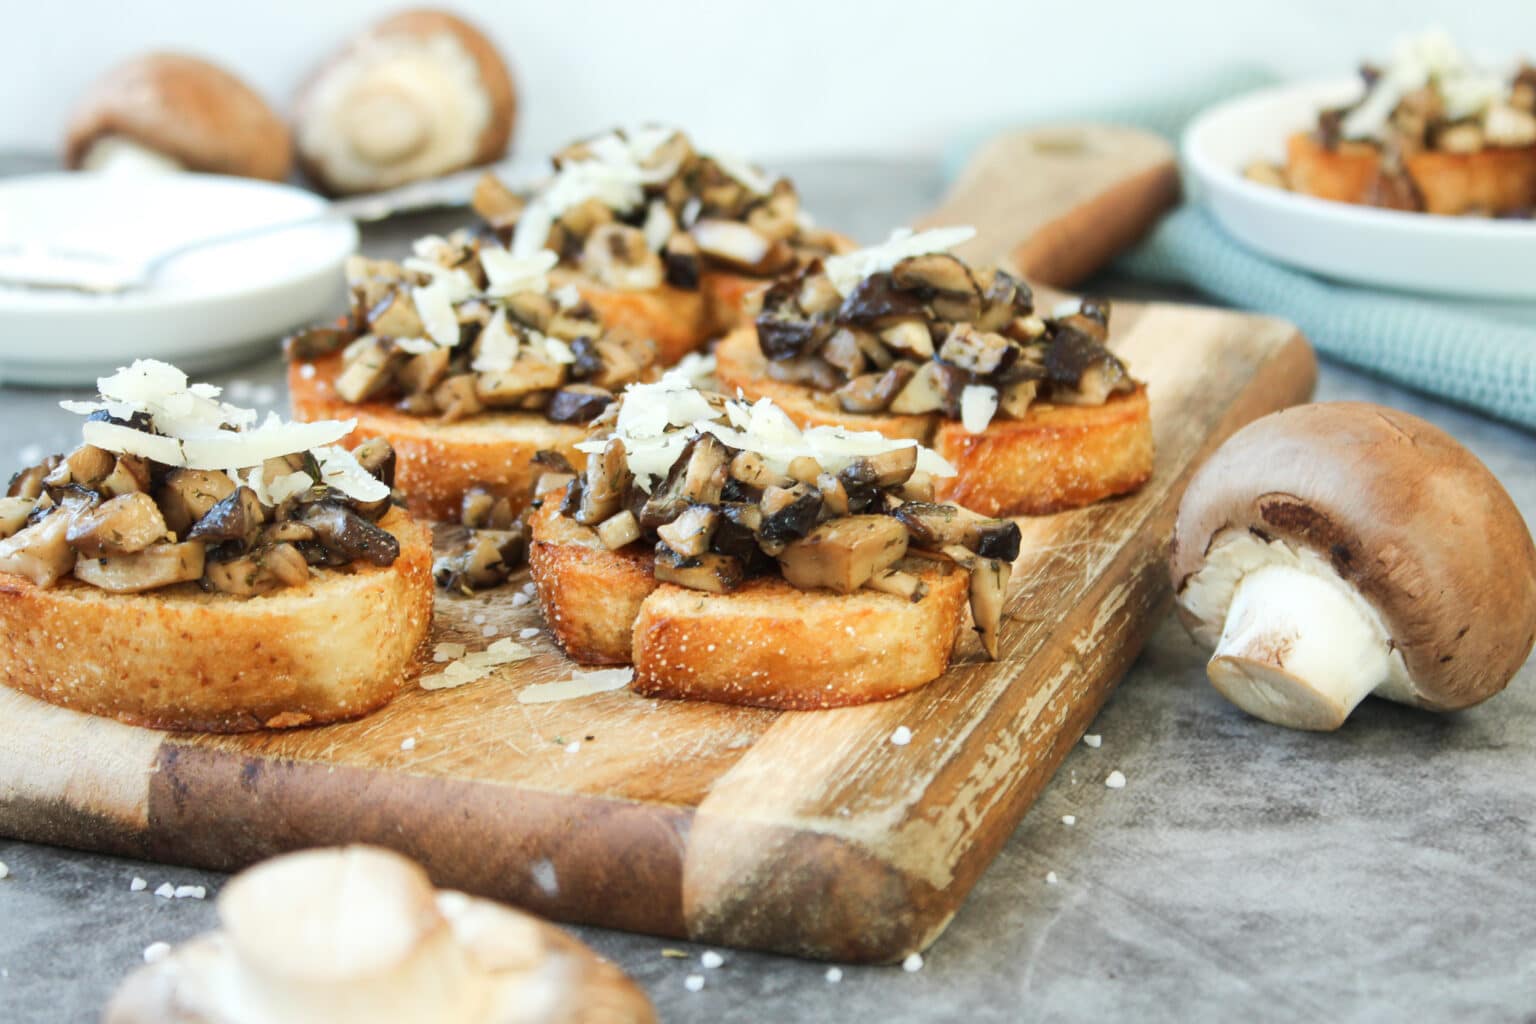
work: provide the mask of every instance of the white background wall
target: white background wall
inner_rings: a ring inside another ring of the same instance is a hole
[[[674,120],[717,147],[755,155],[935,150],[967,127],[1060,108],[1097,109],[1167,90],[1238,65],[1289,75],[1331,74],[1352,68],[1362,54],[1382,52],[1395,34],[1442,23],[1475,51],[1536,54],[1536,0],[1269,0],[1159,0],[1010,2],[1003,0],[544,0],[461,0],[450,5],[491,31],[513,63],[524,104],[516,145],[520,155],[542,154],[571,137],[629,121]],[[56,146],[69,107],[93,75],[126,56],[151,47],[183,49],[219,60],[284,106],[307,71],[353,30],[400,5],[349,0],[0,0],[0,146]]]

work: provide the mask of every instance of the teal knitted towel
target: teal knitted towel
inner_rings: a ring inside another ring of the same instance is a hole
[[[1115,270],[1133,277],[1188,285],[1229,305],[1280,316],[1298,325],[1322,354],[1409,387],[1536,430],[1536,322],[1516,323],[1474,312],[1469,304],[1444,304],[1328,281],[1272,262],[1238,245],[1198,205],[1186,205],[1164,220],[1146,241],[1116,262]]]
[[[1189,286],[1230,306],[1280,316],[1298,325],[1322,355],[1378,375],[1395,383],[1536,430],[1536,304],[1501,308],[1498,303],[1442,302],[1333,282],[1270,261],[1234,242],[1198,204],[1187,204],[1164,220],[1148,239],[1118,260],[1113,271],[1135,278]],[[1164,97],[1143,97],[1135,109],[1082,110],[1073,115],[1045,111],[1025,112],[1017,123],[1085,117],[1138,125],[1176,139],[1183,124],[1208,103],[1266,84],[1267,75],[1239,67],[1215,74],[1205,81]],[[949,149],[946,164],[953,171],[988,133],[972,133]]]

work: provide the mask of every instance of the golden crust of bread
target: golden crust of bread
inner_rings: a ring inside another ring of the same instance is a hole
[[[481,84],[489,99],[491,114],[478,142],[472,164],[488,163],[501,157],[507,149],[514,128],[517,111],[517,95],[509,70],[499,50],[483,32],[462,18],[441,9],[422,8],[402,11],[386,18],[369,31],[369,36],[412,35],[424,38],[443,32],[453,35],[476,62]]]
[[[1334,149],[1326,148],[1312,132],[1298,132],[1288,138],[1286,172],[1290,187],[1295,191],[1319,198],[1357,204],[1371,204],[1373,195],[1378,191],[1381,174],[1381,158],[1379,148],[1369,144],[1344,142]]]
[[[529,567],[550,630],[566,654],[582,664],[628,664],[631,660],[633,626],[643,602],[656,587],[652,552],[640,543],[612,552],[599,540],[595,531],[559,514],[556,494],[530,517]]]
[[[1405,167],[1423,199],[1425,212],[1452,215],[1471,213],[1497,214],[1530,208],[1536,201],[1536,145],[1516,148],[1487,148],[1479,152],[1463,154],[1432,151],[1418,153],[1405,158]]]
[[[307,584],[252,598],[205,592],[193,583],[137,594],[111,594],[70,578],[42,589],[23,577],[0,572],[0,681],[30,695],[73,709],[159,729],[236,732],[319,723],[360,716],[388,702],[418,669],[417,651],[428,635],[434,595],[430,530],[396,508],[378,524],[399,538],[402,553],[390,568],[364,564],[316,573]]]
[[[605,287],[580,274],[558,270],[549,275],[554,284],[574,283],[582,296],[596,309],[601,322],[608,330],[637,339],[648,339],[655,342],[658,362],[669,367],[687,354],[698,349],[711,335],[711,324],[704,294],[700,291],[689,291],[665,285],[659,288],[645,291],[626,291]]]
[[[634,691],[649,696],[699,699],[785,709],[827,708],[889,699],[933,681],[947,669],[967,601],[968,575],[935,562],[920,572],[930,591],[918,602],[865,589],[851,594],[799,590],[779,577],[754,578],[728,594],[705,593],[669,584],[662,584],[642,603],[633,633]]]
[[[722,335],[752,322],[746,308],[749,298],[756,293],[766,289],[772,280],[722,271],[707,271],[701,275],[700,290],[704,294],[711,336]]]
[[[1115,396],[1101,406],[1070,406],[1042,402],[1032,405],[1022,420],[996,418],[981,435],[971,434],[958,422],[934,415],[906,416],[842,412],[831,395],[806,386],[780,382],[763,375],[766,363],[758,347],[754,328],[744,327],[725,338],[717,348],[716,376],[722,392],[733,394],[739,389],[750,399],[769,397],[801,426],[842,425],[857,430],[875,430],[889,437],[914,438],[930,445],[957,467],[957,477],[935,480],[937,499],[959,503],[988,516],[1043,514],[1081,506],[1136,489],[1150,477],[1153,457],[1150,409],[1144,386],[1129,394]]]
[[[259,94],[226,70],[199,58],[173,53],[151,53],[126,61],[98,79],[76,107],[66,132],[64,163],[72,169],[80,166],[91,146],[106,135],[122,136],[177,160],[190,170],[282,181],[288,177],[294,152],[286,123]]]
[[[478,484],[506,496],[517,512],[528,503],[534,483],[543,470],[531,461],[539,449],[557,450],[578,467],[584,458],[573,447],[587,435],[583,425],[554,423],[536,412],[487,412],[451,424],[401,412],[384,402],[347,403],[335,393],[334,382],[341,369],[341,355],[333,354],[311,361],[297,361],[289,365],[288,378],[293,416],[301,420],[356,418],[357,428],[341,443],[350,447],[371,436],[385,436],[397,454],[396,484],[406,495],[412,513],[427,519],[457,521],[464,492]]]
[[[1132,392],[1113,396],[1101,406],[1033,405],[1022,420],[997,418],[980,434],[971,434],[957,421],[941,420],[931,446],[956,467],[957,476],[934,480],[937,500],[956,503],[988,516],[1039,515],[1083,506],[1139,488],[1151,476],[1154,455],[1149,403],[1144,385]]]
[[[758,345],[756,328],[749,324],[731,332],[716,347],[716,377],[721,393],[734,396],[739,391],[750,401],[768,397],[801,426],[848,426],[854,429],[876,431],[888,437],[915,439],[927,444],[934,432],[938,417],[933,415],[853,414],[842,411],[832,394],[806,386],[779,381],[767,375],[767,362]]]
[[[1489,147],[1475,153],[1419,152],[1404,157],[1404,169],[1422,201],[1423,211],[1434,214],[1503,213],[1527,208],[1536,202],[1536,146],[1518,147]],[[1384,178],[1380,148],[1369,144],[1345,142],[1328,149],[1311,133],[1297,133],[1288,140],[1286,172],[1293,190],[1317,197],[1357,204],[1416,210],[1417,206],[1402,188],[1393,188]]]

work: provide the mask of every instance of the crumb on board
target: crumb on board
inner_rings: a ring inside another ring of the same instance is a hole
[[[828,983],[837,984],[843,979],[843,971],[840,967],[834,966],[828,968],[825,973],[825,978]]]
[[[1069,826],[1075,825],[1077,820],[1076,816],[1071,814],[1064,814],[1061,819],[1062,824]]]
[[[1083,743],[1091,748],[1097,749],[1102,746],[1102,736],[1099,734],[1085,734],[1083,737]]]
[[[1049,871],[1046,875],[1045,880],[1048,885],[1057,885],[1059,880],[1055,871]]]
[[[700,956],[700,963],[706,969],[719,969],[724,963],[724,959],[721,954],[713,950],[707,950]]]
[[[141,877],[134,877],[130,883],[129,889],[133,892],[139,892],[145,890],[148,884],[146,880]]]
[[[905,972],[914,973],[922,970],[924,963],[924,959],[920,953],[911,953],[902,963],[902,968]]]
[[[401,741],[400,748],[403,751],[411,751],[415,749],[417,741],[415,737],[408,737]]]
[[[170,944],[162,941],[155,941],[145,947],[142,954],[144,963],[152,964],[164,958],[171,950]]]
[[[1123,789],[1127,781],[1126,777],[1120,770],[1112,770],[1105,780],[1105,787],[1112,789]]]
[[[699,992],[704,988],[705,980],[703,976],[698,974],[690,974],[685,979],[684,984],[686,989],[690,992]]]
[[[913,733],[909,727],[903,725],[896,728],[890,737],[890,741],[893,745],[900,746],[904,746],[909,744],[913,737]]]

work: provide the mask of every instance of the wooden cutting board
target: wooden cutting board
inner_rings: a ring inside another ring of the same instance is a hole
[[[938,935],[1132,661],[1167,605],[1166,546],[1178,499],[1194,466],[1230,433],[1255,417],[1309,397],[1316,370],[1309,347],[1292,326],[1273,319],[1189,307],[1123,304],[1113,314],[1113,344],[1150,389],[1157,453],[1154,477],[1138,494],[1081,511],[1025,521],[999,662],[987,662],[967,632],[951,670],[928,688],[887,703],[800,714],[641,698],[624,691],[557,703],[519,704],[519,688],[567,677],[573,669],[541,631],[535,657],[457,691],[409,690],[387,708],[356,723],[237,737],[162,734],[64,711],[0,687],[0,834],[175,863],[230,870],[293,847],[364,841],[393,847],[424,862],[438,883],[506,900],[555,919],[847,961],[889,961],[926,946]],[[1161,142],[1123,131],[1082,127],[1006,137],[983,152],[933,222],[973,221],[983,228],[969,255],[989,259],[1012,253],[1044,280],[1071,282],[1147,227],[1175,195],[1171,155]],[[513,603],[521,581],[475,598],[440,597],[433,638],[479,646],[542,625],[536,606]],[[912,731],[908,745],[890,742],[900,726]]]

